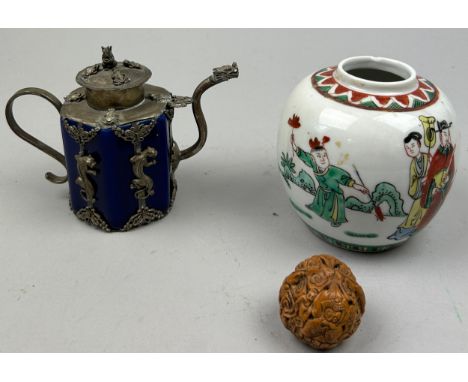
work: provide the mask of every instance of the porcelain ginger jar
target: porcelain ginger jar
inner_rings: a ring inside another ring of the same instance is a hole
[[[130,60],[116,61],[110,47],[102,47],[102,62],[86,67],[77,74],[76,80],[80,86],[69,94],[63,103],[48,91],[37,88],[25,88],[18,91],[11,97],[6,106],[6,118],[13,132],[21,138],[57,160],[66,168],[66,175],[60,176],[47,172],[45,178],[54,183],[68,183],[71,209],[78,218],[105,231],[126,231],[160,219],[167,215],[175,200],[177,185],[174,174],[180,161],[190,158],[201,150],[207,139],[207,126],[201,106],[201,98],[205,91],[218,84],[238,77],[239,71],[236,63],[215,68],[212,74],[201,82],[195,89],[192,97],[176,96],[164,88],[146,83],[153,73],[145,66]],[[64,150],[62,154],[34,137],[22,129],[16,121],[13,112],[14,100],[23,95],[36,95],[48,100],[60,114],[60,124]],[[172,137],[172,123],[175,108],[185,107],[191,104],[198,131],[198,139],[192,146],[181,150]]]
[[[400,245],[426,226],[439,210],[451,187],[456,169],[456,148],[459,137],[454,110],[446,95],[429,80],[418,75],[412,67],[400,61],[378,57],[362,56],[345,59],[338,64],[320,70],[302,80],[293,91],[286,103],[278,135],[278,164],[291,205],[314,233],[331,244],[350,250],[365,252],[378,252]]]

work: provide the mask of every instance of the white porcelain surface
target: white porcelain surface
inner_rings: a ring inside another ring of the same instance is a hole
[[[453,146],[456,147],[459,136],[453,108],[445,94],[439,90],[438,100],[427,107],[418,110],[394,112],[386,110],[380,111],[364,109],[344,104],[323,96],[313,87],[310,74],[300,82],[292,92],[285,106],[278,135],[278,165],[282,171],[281,158],[285,154],[292,158],[295,165],[296,175],[302,170],[311,176],[317,189],[318,183],[313,170],[302,161],[293,150],[291,139],[292,133],[297,146],[310,153],[309,140],[326,136],[331,139],[324,146],[328,154],[330,163],[348,172],[357,184],[363,183],[372,193],[377,185],[382,182],[393,184],[403,200],[403,210],[408,213],[414,200],[408,193],[410,178],[410,166],[412,159],[405,153],[404,138],[412,132],[424,133],[420,116],[434,117],[438,121],[453,122],[449,129]],[[345,208],[346,222],[337,227],[332,226],[330,221],[321,217],[306,207],[314,201],[314,196],[289,181],[290,187],[285,183],[285,188],[292,203],[303,210],[297,214],[313,229],[334,239],[347,243],[369,247],[399,244],[407,240],[409,236],[396,240],[388,239],[406,219],[401,216],[388,216],[388,204],[384,201],[380,206],[385,215],[383,221],[378,220],[373,210],[370,214]],[[343,80],[343,72],[334,73],[335,78],[362,91],[371,88],[374,94],[389,95],[385,84],[362,80],[352,76]],[[392,94],[402,94],[414,88],[414,76],[410,67],[405,65],[411,77],[404,81],[403,87],[398,82],[390,83],[389,89],[394,89]],[[340,185],[345,199],[353,195],[364,203],[370,201],[369,196],[351,187]],[[294,115],[300,117],[300,128],[292,128],[288,121]],[[435,153],[440,143],[440,136],[437,132],[437,142],[431,149],[431,154]],[[346,233],[369,234],[376,237],[359,237],[351,236]],[[421,152],[427,152],[428,148],[422,143]],[[359,171],[362,181],[358,177],[355,168]],[[394,60],[383,59],[386,63]],[[382,91],[378,92],[380,86]]]

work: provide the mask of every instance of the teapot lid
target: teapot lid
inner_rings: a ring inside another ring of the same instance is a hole
[[[116,61],[112,52],[112,46],[102,47],[102,62],[85,68],[78,73],[75,80],[86,89],[86,98],[90,106],[99,110],[104,110],[110,108],[120,109],[133,106],[143,100],[144,96],[143,86],[151,76],[151,71],[145,66],[135,62],[127,60],[120,62]]]

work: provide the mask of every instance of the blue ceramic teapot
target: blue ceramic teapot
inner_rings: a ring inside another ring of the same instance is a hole
[[[54,183],[69,183],[70,207],[77,217],[105,231],[125,231],[161,219],[170,211],[175,198],[177,186],[174,174],[180,160],[189,158],[201,150],[206,141],[207,128],[200,101],[203,93],[212,86],[238,76],[239,72],[236,63],[214,69],[212,74],[198,85],[191,97],[174,96],[166,89],[146,83],[152,72],[144,65],[128,60],[117,62],[113,56],[111,47],[102,47],[102,62],[88,67],[78,73],[76,79],[80,87],[69,94],[63,104],[50,92],[37,88],[23,88],[12,96],[6,105],[6,118],[13,132],[21,138],[57,160],[66,167],[67,175],[60,176],[47,172],[45,178]],[[24,95],[37,95],[51,102],[60,115],[64,151],[63,155],[24,131],[16,122],[12,110],[15,99]],[[171,126],[175,108],[184,107],[191,103],[199,134],[198,140],[187,149],[180,150],[172,137]]]

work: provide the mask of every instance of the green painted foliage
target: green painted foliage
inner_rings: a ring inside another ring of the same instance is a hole
[[[293,162],[293,158],[288,155],[290,154],[282,152],[281,159],[280,163],[282,168],[280,170],[289,188],[291,182],[314,196],[316,191],[314,182],[312,178],[306,171],[302,170],[296,175],[295,163]]]
[[[301,170],[298,175],[298,176],[293,179],[292,178],[292,182],[309,193],[313,195],[315,195],[316,190],[314,182],[312,178],[306,171],[302,170]]]
[[[289,154],[287,153],[282,152],[281,156],[281,160],[280,162],[281,166],[280,170],[288,186],[290,187],[289,180],[291,180],[296,172],[295,168],[295,164],[292,157],[289,157]]]
[[[399,217],[407,216],[403,209],[404,202],[399,191],[391,184],[387,182],[381,182],[376,186],[374,191],[371,195],[373,201],[376,206],[386,202],[389,207],[387,215]],[[369,213],[373,212],[374,206],[371,201],[365,203],[353,196],[351,196],[346,199],[345,206],[350,209],[362,212]]]
[[[345,207],[357,211],[367,213],[372,213],[374,206],[378,206],[384,203],[388,204],[388,211],[386,215],[400,217],[406,216],[403,206],[404,202],[399,191],[391,184],[387,182],[380,182],[375,188],[371,195],[373,203],[370,201],[364,202],[353,196],[348,197],[345,202]],[[292,157],[287,153],[281,153],[280,167],[280,171],[289,188],[290,188],[292,183],[299,187],[311,195],[316,195],[316,188],[313,178],[302,168],[297,175],[296,165]]]

